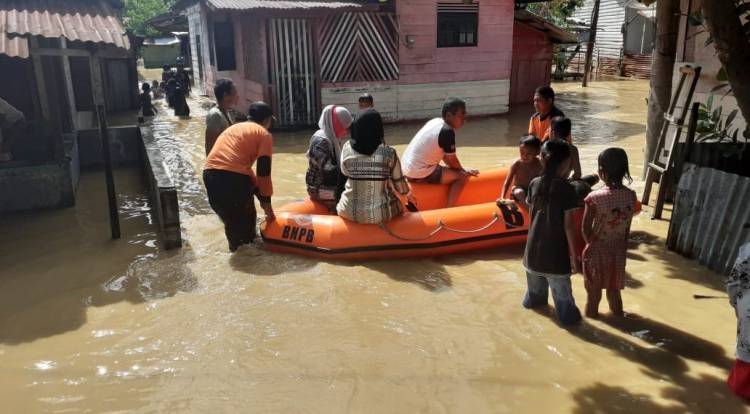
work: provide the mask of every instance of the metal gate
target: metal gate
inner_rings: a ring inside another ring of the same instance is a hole
[[[274,90],[274,103],[278,126],[304,126],[316,124],[317,119],[318,96],[315,64],[310,23],[304,19],[270,19],[269,26],[271,65],[271,80]]]

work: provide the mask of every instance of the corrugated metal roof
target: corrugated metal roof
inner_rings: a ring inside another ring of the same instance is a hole
[[[5,33],[0,31],[0,54],[10,56],[8,57],[28,58],[29,56],[28,40],[25,38],[17,37],[11,38]]]
[[[210,8],[217,10],[240,10],[263,9],[284,9],[288,10],[293,9],[343,9],[362,8],[361,4],[355,2],[333,1],[298,1],[276,0],[206,0]]]
[[[2,0],[0,4],[0,32],[6,35],[4,40],[0,38],[4,45],[0,47],[10,50],[15,36],[37,35],[50,38],[64,37],[69,40],[74,41],[97,42],[111,44],[124,49],[130,49],[130,43],[116,12],[107,1],[100,0],[96,1],[86,0]]]

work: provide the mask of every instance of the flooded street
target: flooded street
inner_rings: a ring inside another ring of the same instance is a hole
[[[102,173],[84,173],[75,209],[17,215],[0,218],[0,411],[10,413],[53,412],[168,412],[191,413],[279,412],[582,413],[744,413],[747,409],[723,384],[734,357],[735,315],[725,299],[694,300],[693,294],[724,295],[722,277],[663,248],[668,222],[650,220],[650,209],[634,219],[627,271],[632,276],[623,295],[625,310],[634,314],[629,320],[587,320],[569,331],[557,325],[553,309],[536,313],[520,306],[525,287],[521,247],[433,259],[349,263],[321,262],[300,257],[271,254],[254,245],[230,255],[220,221],[210,212],[201,181],[205,108],[193,100],[190,120],[179,120],[163,109],[152,125],[179,193],[185,247],[175,253],[160,250],[152,226],[139,173],[120,169],[115,176],[120,196],[123,239],[110,242]],[[573,139],[580,147],[584,173],[595,173],[598,152],[610,145],[627,149],[633,175],[640,177],[646,118],[647,81],[601,81],[582,91],[578,84],[555,84],[560,108],[573,120]],[[531,106],[501,117],[472,119],[457,134],[458,154],[465,167],[484,169],[510,164],[518,156],[517,139],[526,131]],[[274,133],[274,206],[304,197],[305,153],[311,131]],[[386,140],[401,153],[421,122],[386,126]],[[579,307],[586,302],[581,275],[572,280]],[[642,181],[633,184],[640,195]]]

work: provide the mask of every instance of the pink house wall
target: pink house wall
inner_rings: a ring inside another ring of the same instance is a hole
[[[396,2],[401,35],[399,55],[400,63],[400,84],[494,80],[510,78],[513,42],[514,0],[484,0],[479,2],[478,47],[437,48],[437,0],[400,0]],[[412,35],[416,39],[413,47],[409,48],[404,43],[405,35]]]
[[[235,13],[226,15],[217,14],[212,16],[213,21],[223,21],[228,18],[232,19],[235,45],[235,58],[236,66],[234,71],[218,71],[216,66],[210,66],[208,56],[209,50],[207,42],[209,38],[206,33],[205,53],[206,73],[206,94],[213,97],[213,88],[217,79],[224,78],[230,79],[235,83],[239,96],[239,101],[236,109],[244,113],[251,102],[264,99],[264,88],[262,84],[247,78],[247,74],[256,70],[254,59],[265,58],[265,36],[262,36],[262,31],[250,31],[248,27],[255,27],[256,22],[251,22],[245,17]]]

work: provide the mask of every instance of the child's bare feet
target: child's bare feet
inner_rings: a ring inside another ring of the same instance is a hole
[[[625,313],[621,308],[619,309],[610,309],[613,316],[624,318],[625,317]]]
[[[588,318],[594,319],[598,319],[599,317],[599,313],[597,307],[598,307],[598,303],[597,302],[597,306],[591,306],[594,304],[588,303],[587,302],[585,309],[585,316]]]

